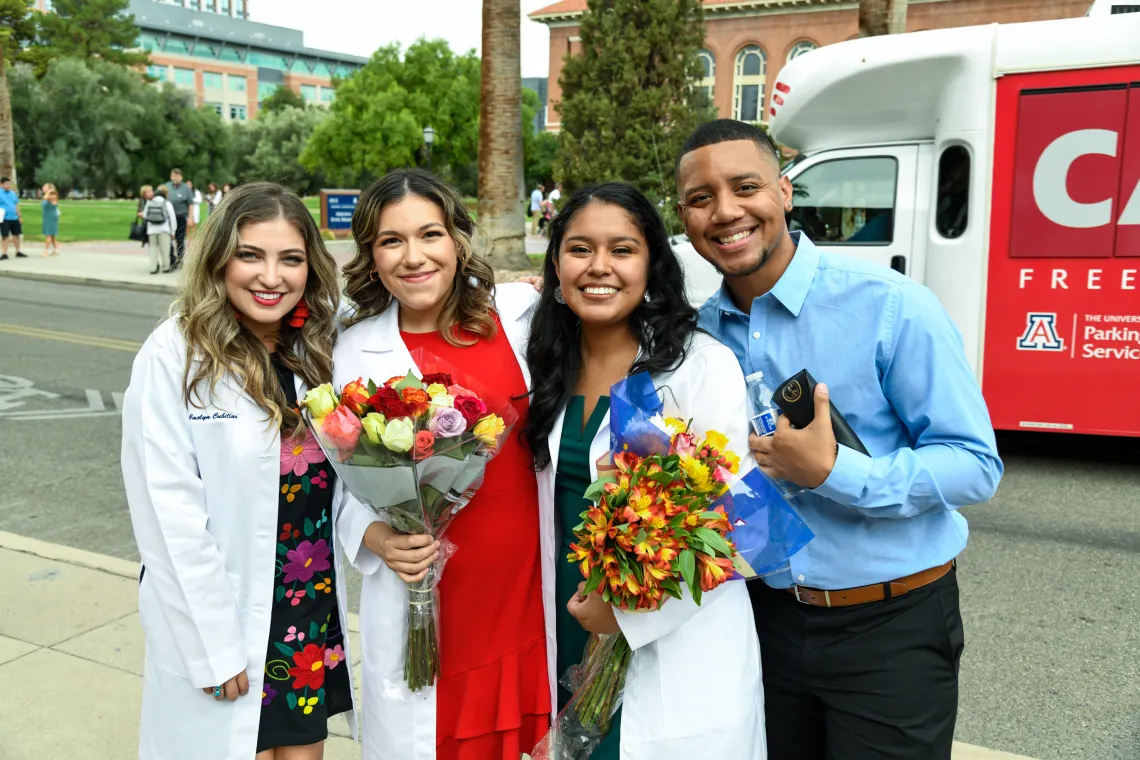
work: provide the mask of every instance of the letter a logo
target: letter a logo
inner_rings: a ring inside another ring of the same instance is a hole
[[[1064,342],[1058,335],[1056,329],[1056,313],[1027,313],[1027,328],[1018,340],[1017,345],[1018,350],[1041,351],[1064,351]]]

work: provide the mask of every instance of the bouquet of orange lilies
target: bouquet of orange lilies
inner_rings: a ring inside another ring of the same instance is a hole
[[[672,598],[681,599],[685,589],[699,606],[704,595],[732,578],[747,578],[775,572],[813,536],[776,489],[758,469],[739,480],[740,461],[724,435],[712,429],[699,436],[689,421],[661,416],[662,405],[647,374],[639,373],[611,388],[611,454],[599,466],[599,476],[584,496],[594,504],[582,513],[568,560],[578,563],[585,582],[584,593],[598,592],[605,601],[624,611],[653,612]],[[535,760],[584,760],[604,738],[621,701],[625,675],[632,653],[622,634],[590,637],[582,663],[570,669],[562,682],[574,695],[547,736],[532,754]]]

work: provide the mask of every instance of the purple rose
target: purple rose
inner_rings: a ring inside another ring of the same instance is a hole
[[[429,430],[437,437],[445,438],[456,437],[465,431],[467,427],[467,421],[464,415],[458,409],[447,407],[437,407],[428,426]]]

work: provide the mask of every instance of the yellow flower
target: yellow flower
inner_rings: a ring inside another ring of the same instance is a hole
[[[712,486],[709,469],[697,459],[686,456],[680,456],[680,465],[691,487],[698,492],[706,492],[710,490]]]
[[[305,698],[303,697],[298,700],[298,706],[303,708],[304,714],[311,714],[314,708],[319,702],[319,697],[313,697]]]
[[[339,403],[330,383],[325,383],[309,390],[301,401],[302,405],[306,407],[314,418],[322,418],[333,411]]]
[[[450,408],[454,408],[454,397],[448,394],[445,389],[442,393],[436,394],[431,396],[431,404],[433,408],[440,408],[438,407]]]
[[[444,394],[447,394],[447,388],[445,385],[438,383],[434,383],[427,386],[425,390],[427,394],[431,397]]]
[[[380,444],[386,428],[386,418],[382,414],[375,412],[371,412],[364,417],[361,421],[364,433],[369,441],[374,444]]]
[[[478,421],[474,427],[472,432],[476,439],[485,444],[492,447],[496,446],[499,438],[505,430],[505,424],[502,418],[495,414],[491,414]]]
[[[381,437],[383,445],[393,452],[406,452],[410,450],[414,442],[415,431],[412,421],[406,418],[400,418],[389,421]]]
[[[332,583],[331,579],[326,577],[322,581],[315,584],[313,588],[317,591],[323,591],[327,594],[332,592]]]
[[[671,437],[681,433],[685,432],[688,426],[685,421],[675,417],[670,417],[665,419],[665,423],[667,431]]]
[[[705,444],[722,454],[726,453],[728,442],[728,438],[718,431],[710,430],[706,433],[705,440]]]
[[[740,462],[740,457],[735,452],[729,451],[721,451],[722,454],[728,464],[727,468],[731,473],[735,474],[739,472]]]

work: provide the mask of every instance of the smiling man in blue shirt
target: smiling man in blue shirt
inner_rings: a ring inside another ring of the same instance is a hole
[[[780,175],[775,146],[761,129],[739,122],[721,119],[701,126],[686,142],[676,166],[681,215],[693,246],[724,275],[723,288],[700,309],[700,325],[734,351],[745,373],[760,371],[775,384],[806,367],[818,381],[815,423],[798,431],[782,418],[774,435],[749,440],[762,471],[808,489],[798,497],[797,510],[817,536],[790,561],[790,570],[749,584],[761,643],[770,760],[950,759],[957,705],[959,660],[964,644],[954,559],[966,546],[967,525],[957,508],[992,498],[1003,471],[987,410],[955,326],[930,290],[889,269],[819,251],[804,234],[788,232],[785,215],[792,207],[792,185]],[[827,410],[830,397],[870,452],[870,457],[836,444]]]

